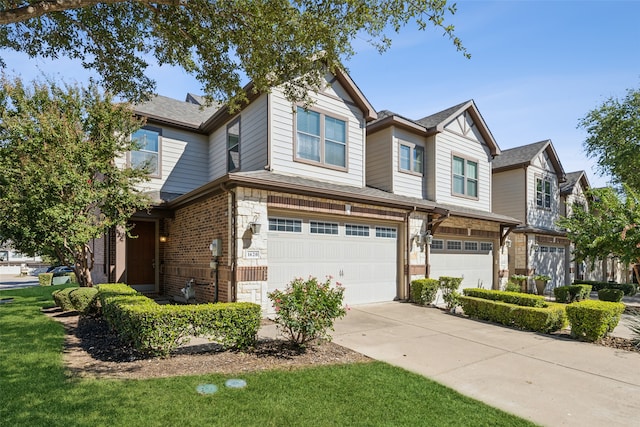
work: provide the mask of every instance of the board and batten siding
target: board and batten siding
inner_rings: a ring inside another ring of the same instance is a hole
[[[525,168],[519,168],[500,172],[493,174],[493,185],[492,189],[493,207],[494,212],[512,217],[521,220],[524,224],[525,218],[525,208],[527,203],[525,185]]]
[[[263,170],[267,163],[268,129],[268,116],[267,112],[268,100],[268,95],[264,94],[246,107],[237,115],[214,131],[209,138],[209,180],[214,180],[227,174],[227,126],[239,118],[240,122],[240,171]]]
[[[393,147],[392,140],[393,139],[392,128],[389,127],[375,133],[367,136],[366,143],[366,185],[386,191],[391,192],[393,187],[392,151]]]
[[[364,141],[365,135],[365,124],[362,111],[349,100],[345,100],[334,95],[339,90],[328,90],[316,94],[311,92],[310,96],[314,103],[310,109],[333,114],[338,118],[347,119],[347,171],[335,170],[318,165],[295,161],[294,144],[295,137],[294,132],[295,108],[285,97],[281,89],[275,88],[270,95],[271,123],[271,169],[276,172],[306,177],[319,180],[360,187],[365,185],[364,157],[365,153]],[[332,85],[340,85],[336,80]]]
[[[162,126],[161,148],[160,152],[161,166],[161,174],[159,178],[152,178],[140,186],[146,191],[158,191],[182,194],[189,192],[208,182],[208,142],[206,136],[166,126]],[[153,124],[154,128],[158,126]]]
[[[419,175],[401,171],[400,168],[400,145],[405,144],[425,147],[425,138],[404,130],[393,127],[393,161],[392,165],[393,175],[393,193],[423,199],[426,194],[424,187],[424,175]]]
[[[559,217],[559,213],[560,193],[557,176],[551,163],[543,152],[533,160],[527,170],[527,190],[528,188],[527,202],[528,206],[526,223],[531,226],[549,229],[559,229],[555,224]],[[551,182],[551,209],[540,208],[536,206],[536,178],[548,178]]]
[[[446,127],[445,131],[436,135],[435,150],[436,154],[435,163],[437,168],[436,179],[436,201],[479,210],[490,212],[492,207],[491,195],[492,191],[491,167],[490,163],[491,157],[488,147],[482,142],[450,131]],[[453,194],[452,179],[452,160],[453,154],[478,163],[478,198],[470,198]]]

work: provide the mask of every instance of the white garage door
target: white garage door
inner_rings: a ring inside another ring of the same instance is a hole
[[[481,287],[487,289],[491,289],[493,280],[493,242],[479,241],[448,240],[434,239],[431,248],[431,272],[430,277],[435,278],[442,276],[459,277],[463,278],[461,288],[472,288]]]
[[[540,245],[532,258],[532,268],[535,269],[536,274],[541,274],[551,276],[551,281],[547,285],[549,289],[565,285],[565,248],[560,246]]]
[[[342,222],[326,219],[302,219],[278,217],[270,217],[267,240],[268,254],[268,278],[269,292],[278,289],[282,289],[295,278],[314,276],[323,282],[328,275],[333,278],[332,283],[339,282],[345,287],[345,303],[352,305],[393,300],[397,294],[397,226],[370,224],[355,222]]]

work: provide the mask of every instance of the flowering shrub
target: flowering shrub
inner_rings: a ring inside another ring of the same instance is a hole
[[[331,287],[331,277],[327,278],[325,282],[321,283],[314,276],[307,279],[297,278],[289,284],[284,291],[276,290],[267,294],[275,306],[276,314],[275,321],[284,337],[294,344],[303,347],[308,342],[318,339],[325,339],[330,341],[332,337],[328,334],[329,330],[333,331],[333,325],[335,320],[343,317],[346,313],[346,309],[343,305],[344,288],[337,282],[335,287]]]

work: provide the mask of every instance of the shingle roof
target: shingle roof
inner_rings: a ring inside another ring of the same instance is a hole
[[[432,128],[436,126],[441,123],[459,110],[466,105],[473,101],[469,100],[446,109],[431,115],[421,118],[415,122],[427,128]]]
[[[586,176],[585,172],[581,170],[582,171],[577,171],[571,172],[566,174],[566,181],[560,186],[561,194],[566,194],[572,192],[576,184],[583,179],[585,180],[585,183],[588,187],[589,185],[588,181],[586,180]]]
[[[216,104],[209,107],[203,107],[191,102],[180,101],[169,97],[157,95],[146,102],[134,106],[134,111],[142,116],[158,120],[165,122],[193,128],[199,128],[201,124],[214,114],[221,107]]]
[[[294,193],[315,193],[344,200],[351,200],[355,202],[369,203],[404,209],[418,208],[424,210],[436,210],[442,213],[447,212],[453,215],[487,220],[501,223],[514,225],[521,222],[517,219],[504,215],[478,210],[443,204],[423,199],[394,194],[370,187],[360,187],[336,184],[317,180],[267,171],[249,171],[232,173],[179,198],[170,203],[171,207],[196,199],[206,192],[219,190],[220,186],[232,184],[258,187],[279,188]]]
[[[492,163],[493,169],[503,168],[507,167],[527,164],[536,157],[539,153],[545,149],[550,142],[549,140],[542,141],[514,148],[502,150],[501,155],[495,158]]]

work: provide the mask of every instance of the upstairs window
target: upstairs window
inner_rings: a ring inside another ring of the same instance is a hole
[[[462,195],[474,198],[478,198],[478,163],[458,156],[453,156],[452,165],[453,194]]]
[[[399,166],[401,171],[413,173],[422,175],[424,172],[424,148],[422,147],[411,144],[401,143],[399,146]]]
[[[536,206],[540,208],[549,209],[551,208],[551,181],[548,179],[536,178]]]
[[[239,118],[228,125],[227,130],[227,172],[232,172],[236,171],[240,169],[240,120]]]
[[[328,166],[340,168],[346,168],[346,121],[335,118],[316,111],[306,110],[302,107],[298,107],[296,117],[296,158],[302,160],[320,163]]]
[[[144,168],[151,176],[160,177],[160,165],[159,161],[161,129],[149,127],[145,127],[135,132],[132,136],[132,140],[136,142],[138,149],[130,152],[130,164],[132,168]]]

